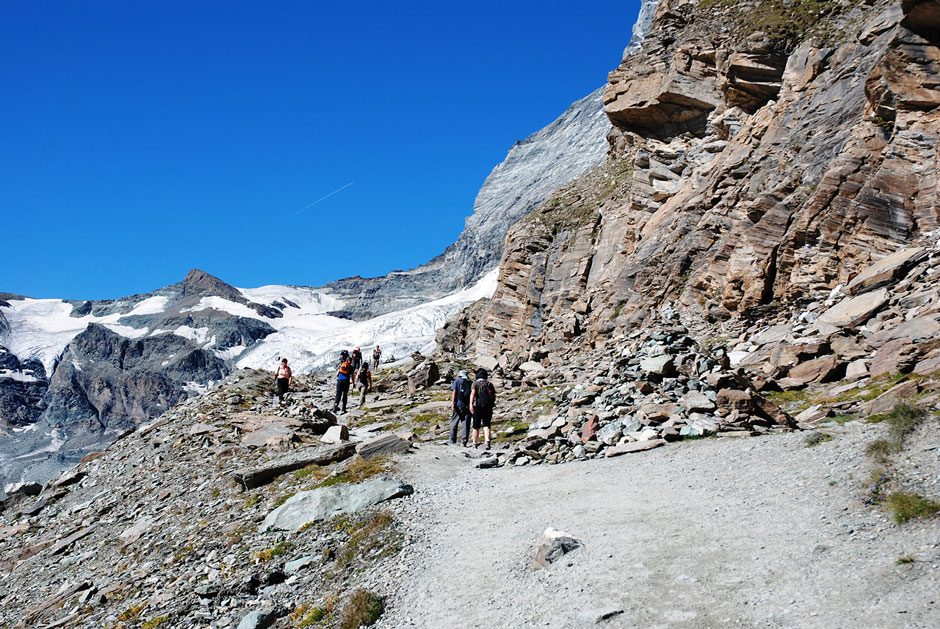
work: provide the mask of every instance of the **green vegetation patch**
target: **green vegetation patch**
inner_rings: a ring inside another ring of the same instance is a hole
[[[940,503],[934,501],[923,496],[914,493],[896,492],[887,497],[887,503],[893,514],[896,522],[902,523],[915,518],[927,518],[937,516],[940,511]]]
[[[835,438],[831,435],[820,432],[812,432],[807,435],[804,440],[806,447],[814,447],[826,442],[831,441]]]
[[[285,541],[279,542],[274,546],[254,553],[254,557],[262,561],[267,561],[273,558],[285,555],[294,548],[294,544],[290,542]]]
[[[736,0],[699,0],[699,6],[704,9],[715,9],[723,11],[723,16],[731,21],[735,34],[745,36],[758,32],[764,33],[773,40],[783,43],[787,51],[794,49],[798,44],[814,34],[829,40],[835,39],[839,33],[834,32],[831,24],[832,18],[840,15],[847,9],[846,5],[838,0],[753,0],[747,3]]]
[[[324,601],[322,605],[304,604],[299,606],[291,613],[290,618],[293,627],[300,629],[301,628],[318,626],[322,623],[328,623],[334,619],[337,600],[335,596],[330,596]]]
[[[383,613],[385,608],[384,599],[373,592],[360,589],[352,594],[344,610],[342,620],[340,624],[340,629],[356,629],[373,625]]]
[[[402,549],[400,534],[394,529],[394,517],[388,510],[375,513],[342,515],[333,519],[330,524],[334,530],[348,534],[349,538],[341,550],[337,553],[335,558],[337,566],[343,568],[353,563],[360,557],[369,556],[375,558],[379,558],[396,553]]]
[[[322,480],[315,487],[325,487],[343,483],[353,483],[362,481],[375,476],[393,471],[394,467],[390,465],[390,460],[386,457],[375,457],[369,460],[358,458],[354,461],[343,471]]]
[[[927,416],[926,410],[918,406],[905,403],[899,403],[889,413],[869,416],[868,421],[872,423],[886,422],[889,426],[889,443],[892,452],[900,452],[903,447],[904,439],[920,425]]]

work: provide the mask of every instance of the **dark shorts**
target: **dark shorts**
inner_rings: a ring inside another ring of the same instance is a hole
[[[279,378],[276,380],[277,392],[278,395],[282,395],[288,391],[289,387],[289,378]]]
[[[490,427],[493,413],[492,409],[485,410],[481,409],[474,409],[472,417],[472,426],[474,429],[478,429],[482,427]]]

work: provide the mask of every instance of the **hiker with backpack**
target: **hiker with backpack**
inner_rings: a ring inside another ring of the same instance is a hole
[[[283,402],[283,395],[288,392],[293,381],[292,372],[288,365],[288,358],[282,358],[280,364],[275,372],[274,377],[276,388],[276,392],[279,403]]]
[[[360,348],[356,347],[352,353],[350,360],[352,368],[354,373],[357,373],[363,362],[363,357]]]
[[[373,359],[372,364],[372,370],[377,372],[381,359],[382,352],[378,344],[375,348],[373,351],[372,356]]]
[[[348,360],[349,360],[350,356],[349,351],[345,349],[344,349],[340,351],[339,364],[341,365]]]
[[[346,358],[341,365],[337,373],[335,401],[332,410],[335,414],[338,410],[342,401],[342,412],[346,414],[348,393],[353,374],[350,361]]]
[[[364,406],[366,399],[366,393],[372,388],[372,374],[369,368],[369,364],[366,360],[361,366],[357,372],[356,379],[356,387],[360,394],[359,408]]]
[[[469,403],[472,416],[472,441],[474,449],[478,446],[479,430],[483,426],[486,451],[490,449],[492,416],[496,401],[496,393],[493,384],[487,380],[487,371],[481,368],[476,371],[476,379],[472,386]]]
[[[452,393],[452,412],[449,445],[456,445],[459,426],[463,423],[462,444],[465,448],[468,444],[471,420],[470,405],[471,390],[472,386],[465,370],[461,370],[451,386]]]

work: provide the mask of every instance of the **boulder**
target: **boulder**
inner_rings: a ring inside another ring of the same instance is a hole
[[[315,556],[307,555],[288,562],[284,566],[284,575],[291,576],[297,573],[315,560]]]
[[[933,339],[940,338],[940,313],[930,313],[904,322],[892,328],[880,331],[868,340],[872,346],[878,348],[893,340],[902,339],[917,342]]]
[[[599,423],[597,415],[592,415],[590,419],[585,424],[582,430],[581,437],[582,443],[586,443],[596,438],[599,430]]]
[[[847,291],[851,294],[860,294],[885,285],[903,277],[906,272],[920,262],[927,258],[928,251],[921,247],[916,247],[896,252],[885,257],[860,272],[847,286]]]
[[[563,532],[553,528],[548,528],[544,533],[535,554],[534,563],[536,568],[546,568],[565,555],[580,547],[580,542],[569,534]]]
[[[888,342],[877,350],[870,364],[869,371],[872,378],[877,378],[884,375],[909,372],[915,366],[917,358],[914,345],[908,339],[900,338]]]
[[[247,467],[238,469],[231,473],[232,477],[246,489],[252,489],[268,483],[283,474],[298,470],[311,465],[326,465],[346,459],[353,455],[356,451],[356,444],[345,443],[306,449],[274,460],[257,467]]]
[[[261,532],[269,530],[297,530],[307,524],[329,518],[342,513],[352,513],[387,500],[411,494],[414,489],[400,481],[386,478],[373,478],[360,483],[350,484],[340,484],[297,493],[267,515],[259,528]]]
[[[485,469],[497,467],[499,463],[498,457],[493,456],[481,458],[476,464],[475,467],[482,469]]]
[[[419,365],[415,372],[410,375],[416,388],[426,388],[431,386],[440,378],[440,371],[438,365],[432,361],[426,361]]]
[[[36,496],[40,494],[42,490],[42,485],[35,482],[20,482],[6,485],[4,488],[4,492],[9,496],[20,494],[31,496]]]
[[[667,420],[679,410],[679,405],[672,403],[667,403],[663,404],[646,404],[639,406],[636,410],[636,416],[642,420],[652,423],[659,423]]]
[[[787,375],[788,379],[795,381],[803,385],[812,382],[826,382],[840,379],[844,373],[845,365],[833,355],[829,355],[802,363],[790,369]]]
[[[363,459],[368,459],[378,456],[389,456],[395,454],[407,452],[411,446],[410,442],[393,434],[378,437],[361,443],[356,446],[356,451]]]
[[[898,404],[905,401],[913,400],[917,395],[919,391],[919,384],[916,382],[909,381],[898,384],[874,399],[864,405],[861,410],[861,414],[865,417],[877,414],[889,413]]]
[[[609,446],[614,444],[618,441],[622,434],[622,425],[620,420],[615,420],[602,427],[597,433],[597,440],[602,443]]]
[[[940,371],[940,356],[930,358],[926,358],[915,364],[914,371],[917,375],[928,376]]]
[[[861,379],[869,375],[868,367],[867,365],[868,361],[863,359],[859,359],[849,363],[846,369],[845,378],[847,380],[853,381]]]
[[[652,440],[632,442],[608,448],[605,453],[605,457],[614,457],[626,454],[648,450],[656,448],[666,444],[665,439],[652,439]]]
[[[324,443],[333,444],[349,441],[349,432],[347,426],[343,425],[336,425],[331,427],[321,436],[320,441]]]
[[[279,614],[279,610],[272,608],[257,610],[250,612],[241,619],[236,629],[267,629],[273,626],[277,619]]]
[[[886,289],[879,289],[874,291],[843,300],[823,313],[818,320],[817,325],[821,323],[830,325],[836,328],[847,328],[856,327],[864,323],[883,307],[888,302],[888,293]]]
[[[710,411],[716,409],[716,403],[703,392],[699,391],[689,391],[680,399],[680,405],[687,411]]]
[[[533,374],[541,372],[545,370],[544,366],[540,363],[533,361],[528,361],[522,363],[519,367],[520,370],[524,372]]]
[[[750,412],[753,407],[753,400],[750,392],[734,389],[721,389],[718,393],[716,402],[719,408],[730,410],[736,410],[744,412]]]
[[[476,361],[477,366],[484,369],[488,372],[492,373],[499,366],[499,362],[497,358],[492,356],[479,356]]]
[[[641,360],[640,365],[641,370],[645,372],[667,377],[674,373],[674,368],[673,357],[668,355],[659,355],[661,356],[649,357]]]
[[[274,424],[257,430],[244,434],[241,441],[242,446],[251,448],[262,447],[267,447],[276,450],[284,450],[288,448],[291,442],[296,439],[295,433],[291,429],[279,424]]]

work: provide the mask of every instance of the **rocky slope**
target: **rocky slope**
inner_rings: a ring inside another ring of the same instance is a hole
[[[506,347],[524,347],[548,355],[561,343],[606,340],[671,304],[697,332],[708,335],[728,320],[749,321],[769,311],[792,311],[827,297],[874,260],[924,242],[940,221],[936,182],[940,128],[940,102],[936,2],[758,1],[735,3],[719,0],[665,0],[658,5],[650,32],[636,53],[611,73],[604,104],[613,125],[608,164],[567,186],[509,233],[494,299],[476,314],[477,355],[497,355]]]

